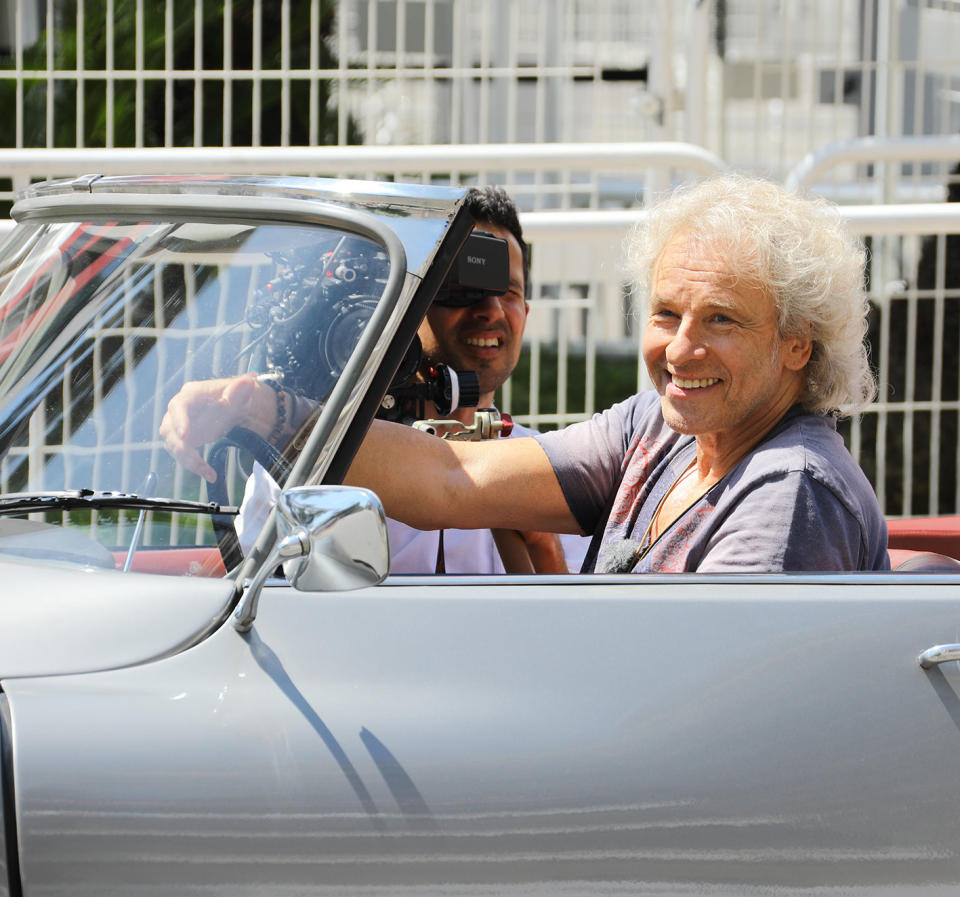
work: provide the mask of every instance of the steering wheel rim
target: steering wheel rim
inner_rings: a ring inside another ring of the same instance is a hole
[[[230,504],[226,481],[226,460],[229,449],[237,448],[247,452],[266,469],[282,488],[289,475],[292,466],[271,443],[252,431],[242,427],[235,427],[210,447],[206,461],[217,473],[217,479],[207,487],[208,496],[211,501],[224,505]],[[243,558],[235,526],[235,517],[231,515],[211,515],[218,546],[225,568],[229,571],[242,562]]]

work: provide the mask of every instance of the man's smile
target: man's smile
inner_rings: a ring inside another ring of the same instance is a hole
[[[685,390],[703,388],[708,387],[720,382],[719,378],[681,378],[674,375],[670,375],[673,384],[678,387]]]
[[[487,336],[485,337],[464,337],[463,340],[467,345],[483,348],[493,348],[501,346],[502,338],[495,336]]]

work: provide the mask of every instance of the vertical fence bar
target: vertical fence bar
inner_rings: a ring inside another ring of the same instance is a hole
[[[426,108],[430,110],[438,110],[439,106],[436,73],[437,56],[435,50],[437,45],[436,26],[436,5],[435,0],[426,0],[424,8],[424,34],[423,63],[424,93]],[[439,142],[438,115],[428,115],[424,119],[425,130],[419,134],[419,140],[428,145]]]
[[[222,124],[223,144],[226,148],[232,145],[233,97],[233,88],[234,84],[232,76],[233,70],[233,11],[232,0],[224,0],[222,16],[223,65],[224,77],[222,83]]]
[[[555,336],[557,347],[556,359],[557,371],[557,384],[556,395],[557,417],[560,426],[566,424],[568,380],[570,359],[569,346],[569,319],[571,310],[566,301],[571,292],[569,281],[565,276],[559,286],[557,323]]]
[[[763,99],[763,78],[765,63],[763,52],[766,18],[765,14],[766,4],[760,4],[757,13],[756,23],[757,27],[754,45],[758,48],[753,68],[753,91],[754,117],[755,125],[753,133],[753,155],[756,159],[762,155],[762,135],[767,134],[766,109]]]
[[[530,365],[529,404],[531,423],[534,428],[538,428],[538,421],[540,413],[540,386],[542,370],[542,343],[538,336],[530,341]]]
[[[174,56],[174,11],[173,0],[166,0],[164,28],[165,39],[164,44],[164,65],[165,69],[164,88],[164,147],[172,147],[174,143],[174,85],[173,78]]]
[[[46,63],[47,69],[46,78],[45,115],[45,146],[53,148],[56,144],[55,100],[56,80],[54,76],[55,64],[55,50],[56,32],[54,28],[54,7],[53,0],[47,0],[46,7],[46,27],[45,31],[46,51]]]
[[[328,90],[327,95],[334,99],[337,109],[337,134],[335,142],[339,145],[347,145],[348,111],[347,42],[348,30],[344,18],[349,10],[356,9],[352,2],[349,6],[341,0],[337,13],[336,34],[338,70],[335,82],[335,90]],[[309,85],[310,99],[309,141],[311,146],[319,145],[320,121],[318,72],[320,61],[320,45],[321,37],[319,0],[311,0],[310,75]]]
[[[395,45],[395,75],[398,97],[407,97],[409,86],[407,68],[407,7],[406,0],[396,0],[395,32],[396,36]],[[401,178],[402,174],[398,172],[396,177]],[[403,130],[401,125],[400,134]],[[393,139],[397,139],[394,134]]]
[[[203,0],[196,0],[194,9],[193,46],[194,87],[193,94],[194,99],[193,132],[193,146],[199,147],[204,145],[203,133],[204,113],[203,91],[205,82],[202,74],[204,67],[203,38]]]
[[[145,56],[144,51],[144,15],[143,0],[136,0],[134,29],[135,99],[134,122],[134,147],[141,148],[144,144],[144,96],[145,92],[144,75]]]
[[[251,104],[252,136],[251,142],[253,146],[261,146],[262,108],[262,4],[261,0],[254,0],[252,26],[252,41]]]
[[[787,136],[790,102],[789,84],[790,78],[790,66],[796,64],[795,56],[790,51],[790,42],[791,26],[789,11],[792,7],[784,7],[780,20],[780,35],[781,51],[779,55],[779,75],[780,93],[778,139],[778,145],[775,152],[778,170],[783,171],[786,167]]]
[[[18,148],[24,146],[24,90],[23,43],[22,39],[23,27],[23,10],[21,5],[18,1],[15,8],[14,23],[14,62],[16,107],[14,111],[15,115],[15,144]]]
[[[462,120],[464,101],[464,77],[462,73],[464,66],[464,43],[466,39],[466,28],[453,28],[451,39],[451,93],[450,126],[449,140],[453,143],[462,142],[463,126]],[[452,9],[452,15],[453,21],[459,22],[464,20],[465,11],[464,0],[453,0]]]
[[[813,4],[807,23],[808,44],[809,50],[803,56],[807,63],[802,71],[798,70],[797,75],[798,96],[803,97],[805,114],[804,143],[807,147],[816,145],[815,111],[819,98],[816,94],[818,86],[816,82],[817,75],[815,61],[818,41],[820,17],[819,13],[820,7],[818,2]]]
[[[290,146],[291,114],[291,84],[290,71],[291,65],[290,0],[282,0],[281,5],[281,132],[280,142],[282,146]]]
[[[75,118],[77,147],[82,148],[86,145],[85,118],[85,80],[84,76],[85,58],[85,27],[84,0],[78,0],[76,18],[76,113]]]
[[[115,144],[115,64],[114,41],[114,0],[107,0],[106,9],[106,20],[103,24],[105,37],[105,145],[112,148]]]
[[[597,354],[597,326],[596,322],[598,306],[597,297],[602,288],[598,282],[594,282],[590,287],[588,311],[584,316],[585,370],[584,399],[584,416],[588,417],[596,411],[596,376]]]
[[[878,375],[879,396],[882,403],[890,402],[889,362],[890,340],[890,324],[891,300],[884,292],[878,296],[881,312],[880,339],[880,361]],[[877,413],[877,430],[875,450],[876,475],[875,488],[881,508],[886,508],[886,449],[888,412],[884,406]]]
[[[709,25],[713,4],[712,0],[703,0],[695,4],[688,4],[692,18],[691,27],[687,29],[685,58],[687,71],[683,134],[686,141],[699,145],[706,145],[705,109],[707,69],[710,54]]]
[[[491,143],[491,125],[490,76],[491,56],[490,47],[491,43],[490,36],[491,27],[490,23],[491,11],[495,6],[491,4],[485,4],[480,12],[479,80],[478,88],[479,92],[478,108],[479,122],[478,143]],[[502,0],[495,0],[498,13],[502,8]]]
[[[505,91],[506,99],[504,138],[507,143],[516,143],[518,106],[517,88],[520,71],[520,52],[519,39],[521,23],[519,5],[515,0],[509,3],[509,22],[508,31],[510,52],[507,57],[509,69],[502,71],[498,80],[501,84],[506,80],[506,87]]]
[[[903,456],[901,514],[906,516],[912,512],[914,480],[913,467],[916,385],[916,344],[918,336],[917,329],[917,294],[915,282],[908,289],[905,301],[907,314],[903,442]]]
[[[379,3],[374,0],[366,0],[367,6],[367,41],[366,66],[367,70],[366,85],[366,103],[363,111],[364,119],[364,132],[368,141],[375,143],[379,142],[379,135],[375,133],[376,125],[373,116],[375,85],[375,70],[377,66],[376,50],[377,44],[377,31],[379,8]]]
[[[834,9],[836,13],[835,30],[836,37],[833,50],[834,68],[833,76],[832,125],[830,138],[833,142],[839,139],[839,132],[840,114],[843,110],[845,87],[844,80],[845,62],[843,50],[846,31],[845,26],[844,3],[836,3]],[[859,418],[856,418],[855,424],[859,424]],[[859,434],[859,425],[856,430]]]
[[[549,60],[547,48],[548,41],[552,36],[553,23],[551,22],[552,12],[548,0],[538,0],[538,18],[541,25],[537,33],[535,42],[536,52],[536,68],[541,70],[535,80],[534,125],[534,142],[543,143],[547,138],[546,120],[547,110],[547,93],[545,80],[548,76],[543,74],[542,70],[549,65]]]
[[[930,455],[929,499],[927,512],[932,515],[939,513],[939,507],[941,451],[941,412],[943,376],[943,364],[945,329],[945,270],[946,240],[945,235],[941,234],[936,237],[936,266],[934,290],[934,341],[932,366],[930,435],[929,439]]]

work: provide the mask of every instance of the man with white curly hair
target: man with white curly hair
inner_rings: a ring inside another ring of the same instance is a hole
[[[886,525],[871,486],[836,432],[836,417],[856,412],[873,398],[875,387],[864,345],[867,302],[863,287],[864,251],[845,230],[836,209],[825,202],[803,198],[763,180],[728,175],[679,190],[654,208],[628,241],[628,264],[647,305],[642,353],[656,391],[636,395],[585,422],[530,438],[474,443],[433,440],[409,429],[376,421],[347,478],[378,491],[388,512],[419,528],[505,527],[594,534],[584,571],[771,572],[809,570],[875,570],[888,568]],[[389,443],[391,466],[382,465],[382,445]]]

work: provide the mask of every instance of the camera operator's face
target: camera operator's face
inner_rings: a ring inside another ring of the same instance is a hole
[[[529,306],[525,301],[522,251],[516,238],[506,229],[490,223],[480,223],[476,228],[507,240],[510,266],[510,285],[507,292],[498,296],[488,295],[472,305],[459,308],[432,305],[419,331],[425,359],[450,365],[455,369],[476,371],[479,379],[482,405],[492,404],[492,394],[509,376],[516,365],[521,348],[522,337]]]

